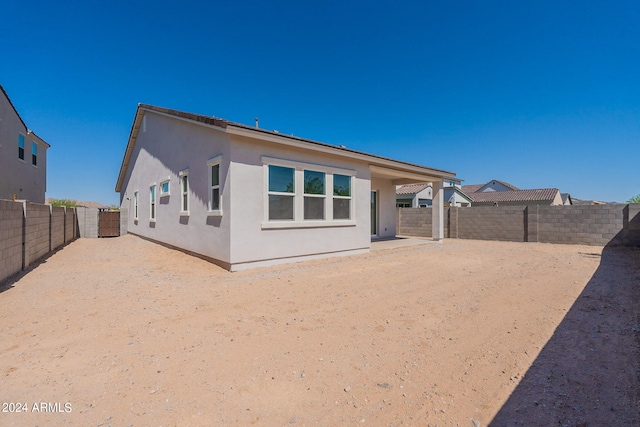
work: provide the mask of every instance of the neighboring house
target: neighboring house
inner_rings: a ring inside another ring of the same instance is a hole
[[[396,189],[396,207],[408,207],[412,208],[423,207],[431,207],[432,203],[432,183],[421,183],[419,184],[411,184],[399,186]]]
[[[478,184],[463,186],[462,190],[473,199],[472,206],[517,205],[524,205],[522,204],[556,205],[571,204],[571,198],[569,194],[562,195],[559,189],[555,188],[531,189],[522,190],[504,181],[492,180],[485,184]]]
[[[121,207],[129,211],[127,228],[130,233],[200,255],[232,271],[258,266],[322,257],[369,252],[372,237],[394,237],[396,232],[395,185],[422,182],[434,182],[433,236],[436,241],[444,238],[442,181],[454,178],[455,173],[398,161],[345,148],[317,142],[207,116],[140,104],[137,108],[115,190],[120,193]]]
[[[409,184],[396,187],[396,207],[410,207],[414,208],[421,207],[432,207],[432,183],[422,183],[420,184]],[[447,207],[451,206],[466,207],[470,206],[472,199],[462,191],[460,184],[461,181],[456,179],[449,179],[444,181],[443,194],[444,206]]]
[[[605,202],[592,200],[588,200],[582,199],[572,198],[571,200],[573,205],[602,205],[606,204]]]
[[[27,127],[9,98],[3,87],[0,84],[0,199],[19,200],[26,200],[37,203],[45,203],[46,181],[46,168],[47,150],[50,146]]]

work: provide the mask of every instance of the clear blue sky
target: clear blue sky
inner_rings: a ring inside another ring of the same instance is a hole
[[[215,116],[251,125],[257,116],[263,128],[456,172],[466,185],[500,179],[522,188],[557,187],[577,198],[623,202],[640,192],[640,2],[636,0],[581,1],[396,1],[392,2],[312,0],[302,1],[56,1],[6,0],[0,1],[0,81],[28,126],[52,145],[48,152],[48,196],[118,204],[115,183],[138,102]]]

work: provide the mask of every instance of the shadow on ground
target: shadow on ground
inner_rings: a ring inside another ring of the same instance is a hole
[[[491,422],[489,426],[640,426],[640,336],[639,332],[640,284],[640,248],[607,247],[602,252],[600,265],[574,304],[512,394]],[[582,256],[599,256],[586,253]]]

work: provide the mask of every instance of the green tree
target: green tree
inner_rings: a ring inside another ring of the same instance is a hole
[[[627,201],[627,203],[640,203],[640,194],[638,194]]]

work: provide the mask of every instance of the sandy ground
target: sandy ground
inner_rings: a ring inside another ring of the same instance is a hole
[[[230,273],[204,261],[131,236],[109,239],[81,239],[67,246],[30,271],[2,285],[0,295],[0,426],[191,426],[236,425],[297,426],[367,425],[466,426],[508,425],[625,426],[640,425],[639,392],[639,338],[640,250],[579,246],[452,240],[437,244],[378,251],[369,254]]]

